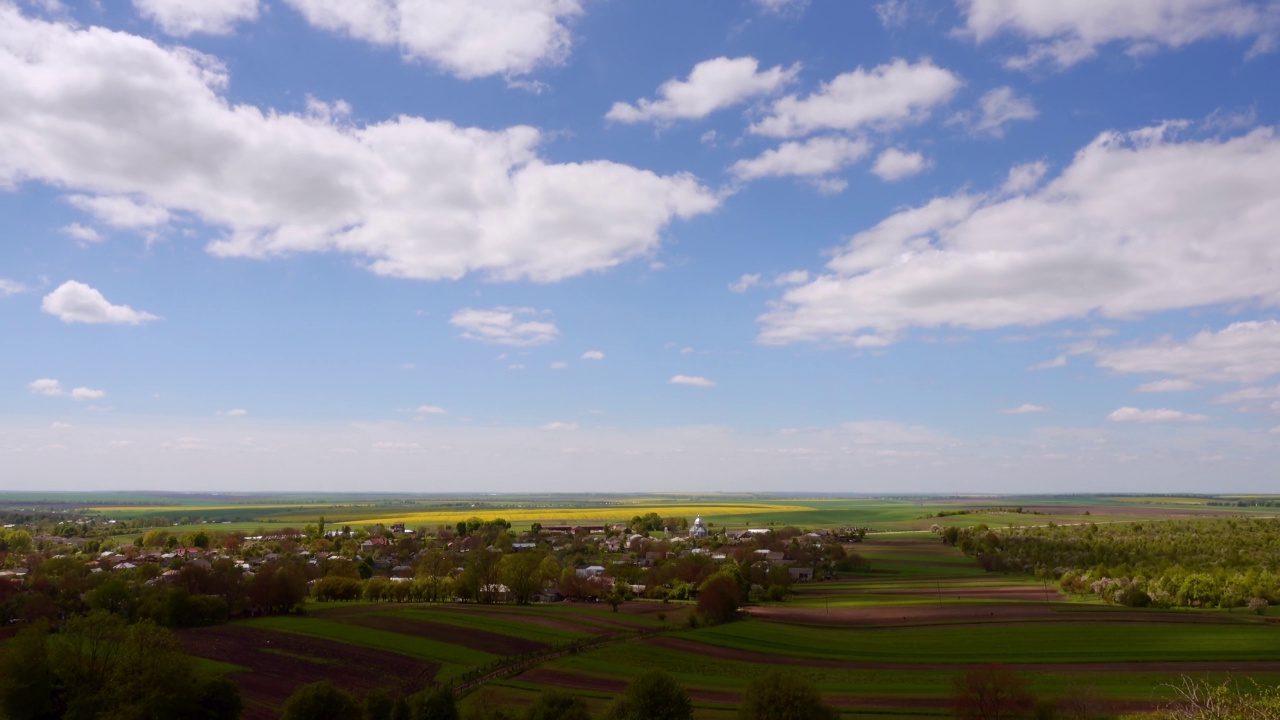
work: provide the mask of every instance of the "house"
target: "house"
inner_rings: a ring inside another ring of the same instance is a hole
[[[597,565],[593,565],[582,568],[576,568],[575,573],[578,578],[587,579],[600,577],[605,571],[605,567]]]
[[[814,570],[810,567],[790,567],[788,569],[792,579],[798,582],[808,582],[814,580]]]
[[[537,543],[531,542],[518,542],[511,545],[513,551],[518,552],[523,552],[537,549]]]

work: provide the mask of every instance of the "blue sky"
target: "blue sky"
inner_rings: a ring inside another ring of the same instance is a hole
[[[0,0],[0,412],[0,489],[205,489],[475,491],[1175,492],[1271,491],[1280,454],[1280,85],[1280,11],[1266,1],[1184,0],[1049,4],[1038,0],[645,2],[610,0],[138,0],[116,3]]]

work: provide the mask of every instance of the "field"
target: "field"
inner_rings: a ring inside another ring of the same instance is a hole
[[[50,505],[79,509],[105,520],[128,521],[138,531],[121,532],[120,539],[131,539],[151,521],[180,532],[207,529],[255,533],[305,525],[324,517],[329,526],[360,527],[401,522],[410,527],[450,526],[467,518],[504,519],[520,530],[532,525],[624,523],[635,516],[654,512],[664,517],[705,518],[712,528],[781,527],[791,525],[807,528],[865,527],[874,532],[924,531],[933,526],[988,524],[992,526],[1134,521],[1143,519],[1208,517],[1247,513],[1275,515],[1274,507],[1240,508],[1208,504],[1215,498],[1166,496],[1030,496],[1008,497],[873,497],[787,496],[766,494],[485,496],[480,498],[436,495],[395,496],[371,494],[312,495],[250,495],[158,493],[23,493],[0,493],[0,509]],[[1268,501],[1264,497],[1224,496],[1217,501]]]
[[[189,649],[202,657],[254,670],[230,675],[241,679],[253,720],[270,718],[290,687],[304,677],[329,678],[359,693],[378,686],[395,691],[428,681],[461,684],[479,669],[497,669],[506,658],[533,658],[528,668],[491,680],[469,694],[466,703],[527,704],[546,686],[581,692],[600,711],[634,676],[653,666],[667,669],[689,688],[700,718],[729,718],[748,680],[778,666],[807,677],[849,718],[935,718],[948,716],[951,679],[976,663],[998,661],[1010,664],[1044,695],[1087,689],[1113,710],[1146,709],[1161,701],[1164,686],[1184,675],[1207,677],[1243,676],[1280,684],[1280,617],[1213,611],[1136,610],[1070,600],[1036,581],[987,573],[928,533],[875,536],[855,548],[873,561],[876,572],[805,585],[791,601],[754,607],[746,621],[691,630],[684,621],[689,605],[642,602],[625,603],[616,614],[598,603],[567,603],[527,606],[342,604],[314,605],[308,616],[249,620],[185,633]],[[563,651],[573,642],[600,642],[580,652]]]
[[[1081,694],[1114,711],[1153,709],[1179,677],[1245,677],[1280,685],[1280,611],[1130,609],[1062,595],[1055,586],[1030,576],[984,572],[973,559],[940,542],[930,526],[1086,524],[1240,515],[1273,516],[1275,509],[1226,507],[1195,497],[858,498],[755,496],[571,496],[474,498],[353,496],[212,497],[84,495],[64,501],[117,521],[152,517],[212,529],[294,527],[324,515],[329,525],[401,522],[427,526],[498,516],[521,525],[623,521],[645,514],[701,516],[715,527],[868,527],[866,541],[848,548],[870,560],[874,571],[800,585],[786,602],[753,605],[744,621],[691,629],[689,603],[632,601],[613,612],[606,604],[570,602],[528,605],[308,603],[306,615],[247,619],[220,626],[180,631],[184,644],[206,669],[235,679],[243,689],[248,720],[273,720],[285,698],[301,683],[327,678],[359,695],[378,688],[402,695],[439,682],[457,687],[468,705],[526,705],[545,687],[561,687],[580,693],[598,713],[638,674],[652,667],[665,668],[689,688],[701,720],[729,720],[748,682],[769,668],[783,668],[808,678],[847,718],[948,718],[952,679],[980,662],[1006,662],[1041,695]],[[4,498],[10,506],[40,498]]]

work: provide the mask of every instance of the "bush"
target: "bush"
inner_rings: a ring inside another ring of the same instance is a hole
[[[636,677],[628,686],[623,695],[616,699],[605,716],[606,720],[692,720],[692,704],[687,692],[673,677],[663,671],[655,669]]]
[[[543,691],[537,700],[525,710],[524,720],[591,720],[588,706],[583,699],[565,691],[552,689]]]
[[[362,715],[362,709],[352,696],[336,686],[330,681],[326,680],[301,686],[291,695],[284,705],[281,720],[351,720]]]
[[[815,687],[797,675],[773,670],[755,679],[748,685],[738,712],[738,720],[836,720],[840,717],[838,711],[823,704],[819,693]]]
[[[311,594],[315,599],[322,602],[335,601],[352,601],[359,600],[363,592],[363,585],[360,580],[348,577],[336,576],[331,575],[318,580],[312,585]]]

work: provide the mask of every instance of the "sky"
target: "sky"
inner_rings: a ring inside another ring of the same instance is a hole
[[[1051,3],[1040,0],[643,0],[0,0],[0,490],[547,492],[743,491],[873,493],[1276,492],[1280,437],[1280,6],[1269,0],[1145,0]]]

